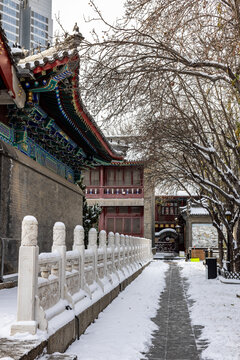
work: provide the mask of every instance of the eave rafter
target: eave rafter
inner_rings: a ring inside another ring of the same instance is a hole
[[[54,104],[55,110],[57,105],[59,111],[64,119],[63,121],[73,130],[78,133],[79,140],[77,142],[81,143],[85,142],[88,149],[87,151],[90,155],[102,158],[103,161],[107,162],[111,162],[112,159],[117,160],[123,159],[114,153],[104,136],[100,131],[89,114],[84,111],[79,92],[78,74],[79,70],[79,57],[75,55],[71,59],[64,58],[58,63],[58,67],[52,67],[57,63],[55,62],[51,63],[52,69],[48,63],[41,67],[37,66],[34,70],[36,77],[35,81],[28,84],[27,82],[30,102],[37,100],[37,96],[41,98],[46,93],[49,97],[51,92],[56,92],[56,104]],[[67,89],[64,84],[64,79],[68,79],[70,85]],[[42,80],[42,79],[44,74],[46,79]],[[55,71],[50,75],[50,71]],[[41,78],[41,83],[37,80]]]
[[[9,112],[9,116],[11,120],[11,125],[15,128],[17,132],[22,131],[27,131],[27,136],[34,141],[51,154],[71,167],[76,171],[81,171],[82,168],[88,166],[89,162],[89,158],[80,147],[69,138],[56,124],[52,118],[45,114],[43,110],[38,107],[25,109],[27,111],[19,111]],[[98,163],[94,161],[93,163]]]

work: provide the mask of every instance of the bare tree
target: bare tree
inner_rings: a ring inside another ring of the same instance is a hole
[[[87,99],[95,113],[104,110],[111,118],[131,112],[139,106],[143,108],[148,101],[148,97],[157,96],[158,88],[164,85],[165,81],[174,81],[175,74],[179,74],[208,79],[213,82],[223,81],[227,85],[234,88],[238,93],[240,89],[239,75],[240,67],[239,58],[240,44],[239,40],[240,18],[240,9],[239,0],[134,0],[130,0],[126,2],[126,15],[114,26],[108,24],[109,29],[101,41],[95,33],[94,42],[85,42],[82,48],[85,55],[86,65],[83,69],[84,81]],[[96,17],[106,23],[93,1],[89,1],[96,10]]]
[[[200,202],[209,212],[219,235],[221,253],[222,251],[222,240],[228,246],[228,259],[232,270],[234,266],[234,248],[239,247],[240,241],[236,245],[233,236],[233,228],[239,218],[240,200],[239,169],[239,153],[238,140],[235,130],[235,119],[239,114],[237,101],[228,107],[227,90],[223,88],[221,93],[217,86],[203,80],[196,79],[186,85],[186,80],[179,75],[175,80],[175,85],[168,84],[160,91],[162,100],[155,114],[144,118],[139,113],[138,142],[132,145],[137,153],[141,151],[152,171],[149,176],[155,176],[155,181],[165,187],[173,186],[178,187],[192,188],[199,196]],[[232,220],[228,221],[226,215],[227,211],[232,214]],[[222,223],[228,232],[226,239],[222,228]]]
[[[220,240],[227,244],[230,270],[235,266],[233,228],[239,218],[240,200],[239,169],[240,162],[239,151],[239,126],[236,120],[239,116],[240,84],[240,64],[239,60],[240,44],[240,0],[127,0],[126,5],[126,15],[114,26],[108,24],[109,30],[101,41],[95,33],[93,42],[85,42],[81,48],[82,60],[82,93],[94,114],[104,113],[105,119],[115,121],[126,120],[126,129],[138,134],[138,141],[133,143],[135,150],[143,153],[152,171],[152,175],[158,183],[184,186],[189,185],[195,188],[212,217],[214,225],[218,231]],[[90,1],[96,12],[97,18],[106,23],[93,1]],[[227,221],[226,216],[228,210],[233,214],[231,221]],[[223,233],[221,223],[227,228],[227,238]]]

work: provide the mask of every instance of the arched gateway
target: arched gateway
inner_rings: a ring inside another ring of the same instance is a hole
[[[175,229],[170,228],[166,228],[156,233],[155,232],[155,237],[157,240],[156,244],[156,248],[157,252],[173,252],[173,251],[177,252],[179,249],[178,250],[179,244],[179,238],[178,234]]]

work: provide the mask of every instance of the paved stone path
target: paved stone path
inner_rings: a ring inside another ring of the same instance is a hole
[[[169,262],[169,269],[166,274],[166,287],[161,296],[160,303],[161,305],[156,317],[152,320],[158,325],[159,329],[154,334],[153,344],[149,352],[145,355],[148,360],[197,360],[201,359],[200,354],[202,350],[197,350],[196,341],[196,337],[201,331],[200,327],[193,330],[191,326],[187,302],[183,280],[180,275],[180,270],[176,263]],[[206,346],[206,342],[204,342],[201,346],[202,347]]]

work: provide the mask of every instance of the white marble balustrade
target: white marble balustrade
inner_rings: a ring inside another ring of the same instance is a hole
[[[64,318],[66,311],[72,319],[90,304],[102,297],[115,288],[123,281],[147,264],[152,259],[151,240],[143,238],[129,236],[111,232],[107,235],[103,230],[98,234],[95,228],[90,229],[88,236],[88,248],[84,248],[84,228],[78,224],[73,231],[73,245],[71,251],[66,251],[66,234],[65,225],[61,222],[54,223],[53,232],[52,252],[39,254],[38,241],[38,221],[32,216],[26,216],[22,223],[22,235],[19,256],[18,291],[17,320],[12,326],[11,331],[12,336],[18,332],[28,332],[35,335],[38,329],[48,332],[51,321],[62,316]]]

